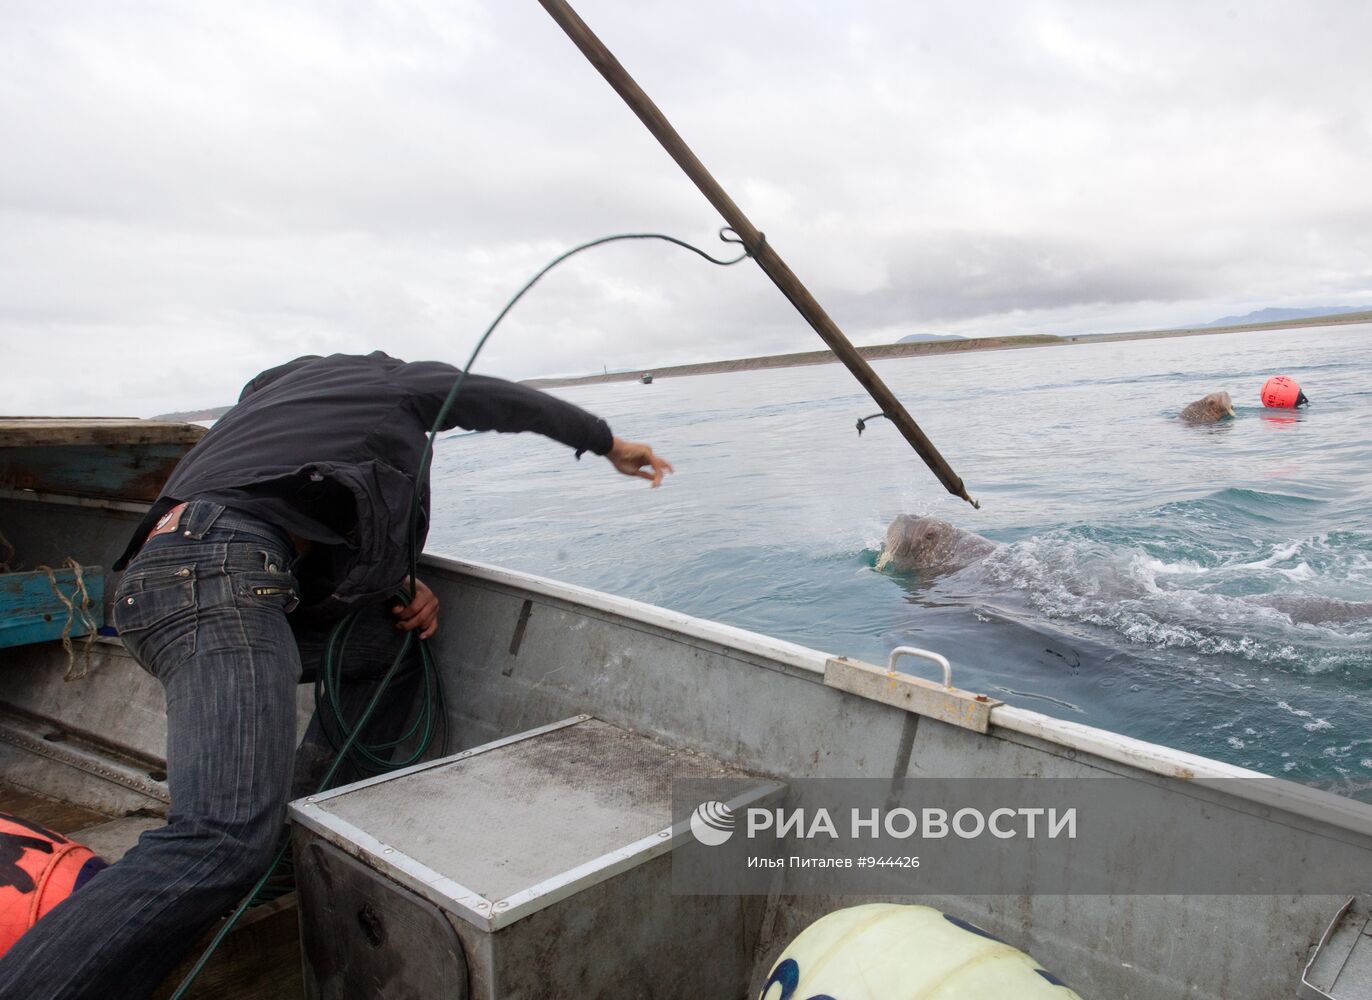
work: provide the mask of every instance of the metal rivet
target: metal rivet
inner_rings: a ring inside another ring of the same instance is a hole
[[[135,604],[135,599],[132,597],[127,597],[125,603],[129,605]]]
[[[183,531],[183,536],[188,538],[191,537],[191,532],[188,528],[187,530]]]
[[[191,572],[189,568],[185,568],[178,570],[176,575],[183,577],[189,577]]]

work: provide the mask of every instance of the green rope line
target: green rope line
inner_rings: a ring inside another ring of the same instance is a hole
[[[353,762],[372,774],[405,767],[418,762],[433,742],[436,733],[442,729],[443,737],[440,755],[446,753],[446,724],[441,679],[426,641],[421,641],[419,646],[423,691],[419,712],[406,731],[386,742],[366,743],[359,739],[352,742]],[[347,643],[357,617],[351,614],[338,623],[331,632],[315,688],[315,705],[324,735],[336,754],[341,754],[355,727],[348,724],[341,698],[344,685],[342,666],[347,660]],[[419,742],[409,756],[400,760],[393,760],[383,751],[391,751],[417,737]],[[403,592],[397,592],[392,599],[403,603],[409,600]]]
[[[461,370],[430,431],[416,480],[417,485],[424,483],[431,462],[434,443],[439,430],[453,407],[465,379],[487,341],[504,318],[532,287],[550,271],[568,259],[586,250],[613,242],[635,240],[661,240],[683,248],[718,266],[732,266],[748,258],[751,254],[746,248],[738,257],[726,260],[716,258],[695,246],[672,236],[654,233],[632,233],[611,235],[583,243],[557,256],[534,275],[506,304],[493,320],[478,341],[465,367]],[[410,538],[411,542],[410,563],[411,590],[413,591],[417,557],[413,542],[417,537],[420,506],[418,485],[416,497],[411,509]],[[725,227],[718,233],[722,242],[742,245],[742,241],[732,229]]]

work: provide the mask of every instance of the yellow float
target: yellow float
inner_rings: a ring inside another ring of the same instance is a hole
[[[1012,1000],[1081,1000],[1079,995],[1021,951],[966,922],[924,905],[869,904],[834,911],[807,927],[781,954],[762,990],[759,1000]]]

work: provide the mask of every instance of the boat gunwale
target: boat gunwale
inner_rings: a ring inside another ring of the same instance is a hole
[[[1226,792],[1261,807],[1277,809],[1365,836],[1372,836],[1372,805],[1343,796],[1210,758],[1002,703],[990,711],[991,730],[986,736],[1030,746],[1044,742],[1074,759],[1084,755],[1173,780],[1200,783],[1223,781]],[[627,598],[513,569],[426,552],[420,562],[457,575],[551,599],[712,644],[746,655],[749,660],[771,661],[786,668],[782,672],[823,686],[825,664],[832,655],[809,647]]]

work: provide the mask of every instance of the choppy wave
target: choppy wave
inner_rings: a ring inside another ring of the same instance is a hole
[[[1372,600],[1372,537],[1351,532],[1334,532],[1270,542],[1258,540],[1233,531],[1202,549],[1187,536],[1185,517],[1176,525],[1173,538],[1139,530],[1162,521],[1145,515],[1132,524],[1055,530],[1002,546],[976,569],[987,587],[1013,589],[1046,618],[1079,622],[1115,633],[1128,642],[1163,649],[1179,649],[1312,673],[1345,668],[1372,673],[1372,619],[1338,623],[1293,621],[1290,614],[1256,602],[1254,598],[1290,595],[1356,602]],[[1179,511],[1208,512],[1218,500],[1232,509],[1282,505],[1293,499],[1228,489],[1191,505],[1167,505],[1175,523]]]

